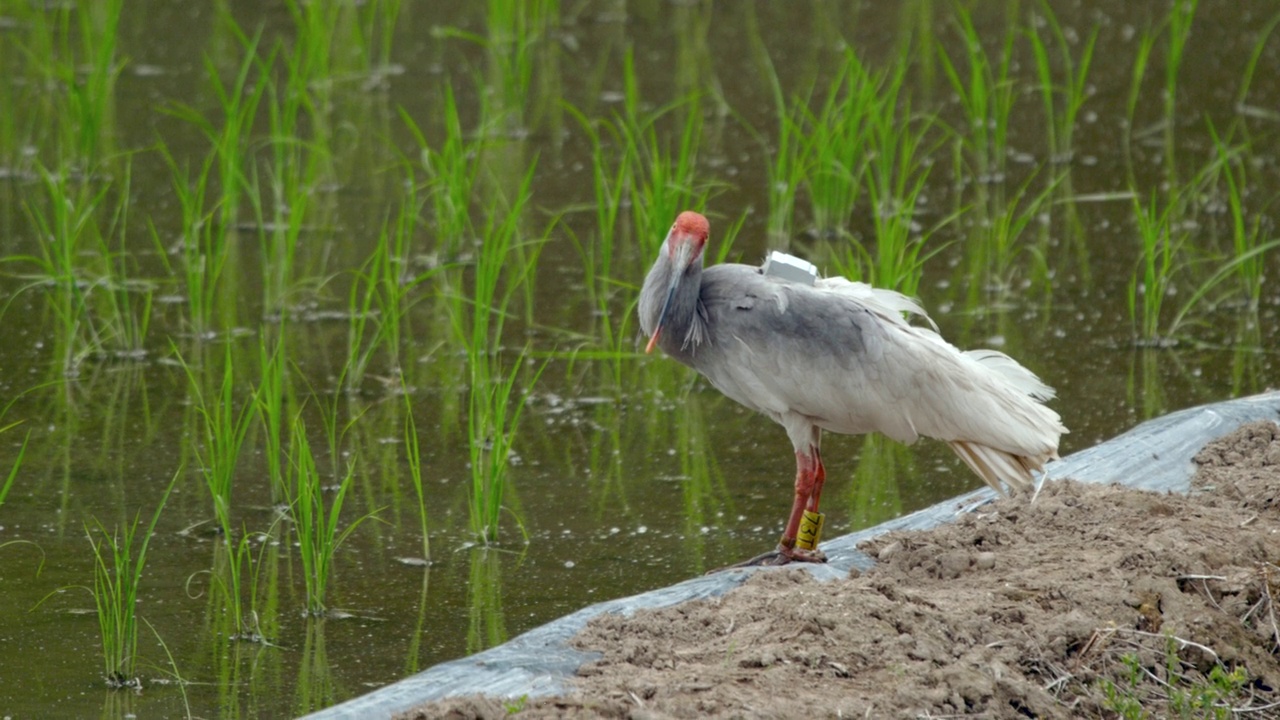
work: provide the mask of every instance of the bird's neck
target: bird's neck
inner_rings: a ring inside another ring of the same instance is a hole
[[[702,318],[699,312],[702,268],[698,261],[687,270],[679,292],[673,297],[665,329],[659,343],[664,352],[691,365],[693,355],[705,338]]]

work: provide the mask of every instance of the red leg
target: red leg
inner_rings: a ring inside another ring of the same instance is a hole
[[[827,558],[821,551],[797,548],[796,543],[803,514],[806,509],[816,511],[822,486],[825,481],[825,471],[817,448],[810,445],[808,453],[798,451],[796,455],[797,469],[793,504],[784,533],[776,549],[723,569],[756,566],[783,565],[792,562],[826,562]]]
[[[825,470],[822,465],[817,449],[811,446],[808,453],[796,452],[797,472],[795,484],[795,495],[791,512],[777,551],[783,557],[789,561],[812,562],[826,562],[826,557],[821,551],[800,549],[795,547],[802,517],[806,508],[816,510],[820,491],[825,478]]]
[[[815,447],[812,448],[813,458],[816,465],[814,470],[813,487],[806,509],[817,513],[818,509],[820,496],[825,480],[825,468],[822,461],[819,449]]]

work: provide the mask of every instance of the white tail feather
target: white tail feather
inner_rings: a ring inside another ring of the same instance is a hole
[[[977,361],[1006,380],[1018,391],[1042,402],[1053,399],[1056,393],[1053,388],[1044,383],[1032,372],[1004,353],[989,349],[977,349],[964,352],[963,354]]]
[[[949,443],[959,457],[990,486],[1003,496],[1007,494],[1006,487],[1017,493],[1029,492],[1034,486],[1033,471],[1043,471],[1045,462],[1056,457],[1056,455],[1039,458],[1016,455],[976,443],[963,441],[953,441]]]

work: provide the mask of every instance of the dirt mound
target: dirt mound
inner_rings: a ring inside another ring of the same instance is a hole
[[[501,718],[518,709],[517,717],[902,717],[981,714],[990,717],[1173,716],[1225,718],[1232,708],[1249,710],[1247,717],[1280,717],[1280,668],[1280,635],[1273,598],[1280,589],[1280,426],[1255,422],[1208,446],[1195,459],[1201,467],[1192,496],[1168,495],[1064,481],[1049,483],[1034,504],[1004,499],[934,531],[890,533],[861,547],[880,562],[866,575],[823,584],[796,568],[760,572],[722,598],[595,620],[574,640],[577,647],[604,652],[603,658],[581,669],[572,695],[523,701],[463,698],[425,706],[405,717]]]

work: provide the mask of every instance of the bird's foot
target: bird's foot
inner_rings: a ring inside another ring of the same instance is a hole
[[[794,562],[827,563],[827,557],[819,550],[809,550],[787,546],[780,544],[776,549],[761,554],[741,562],[712,570],[708,574],[734,569],[750,567],[758,567],[781,566]]]

